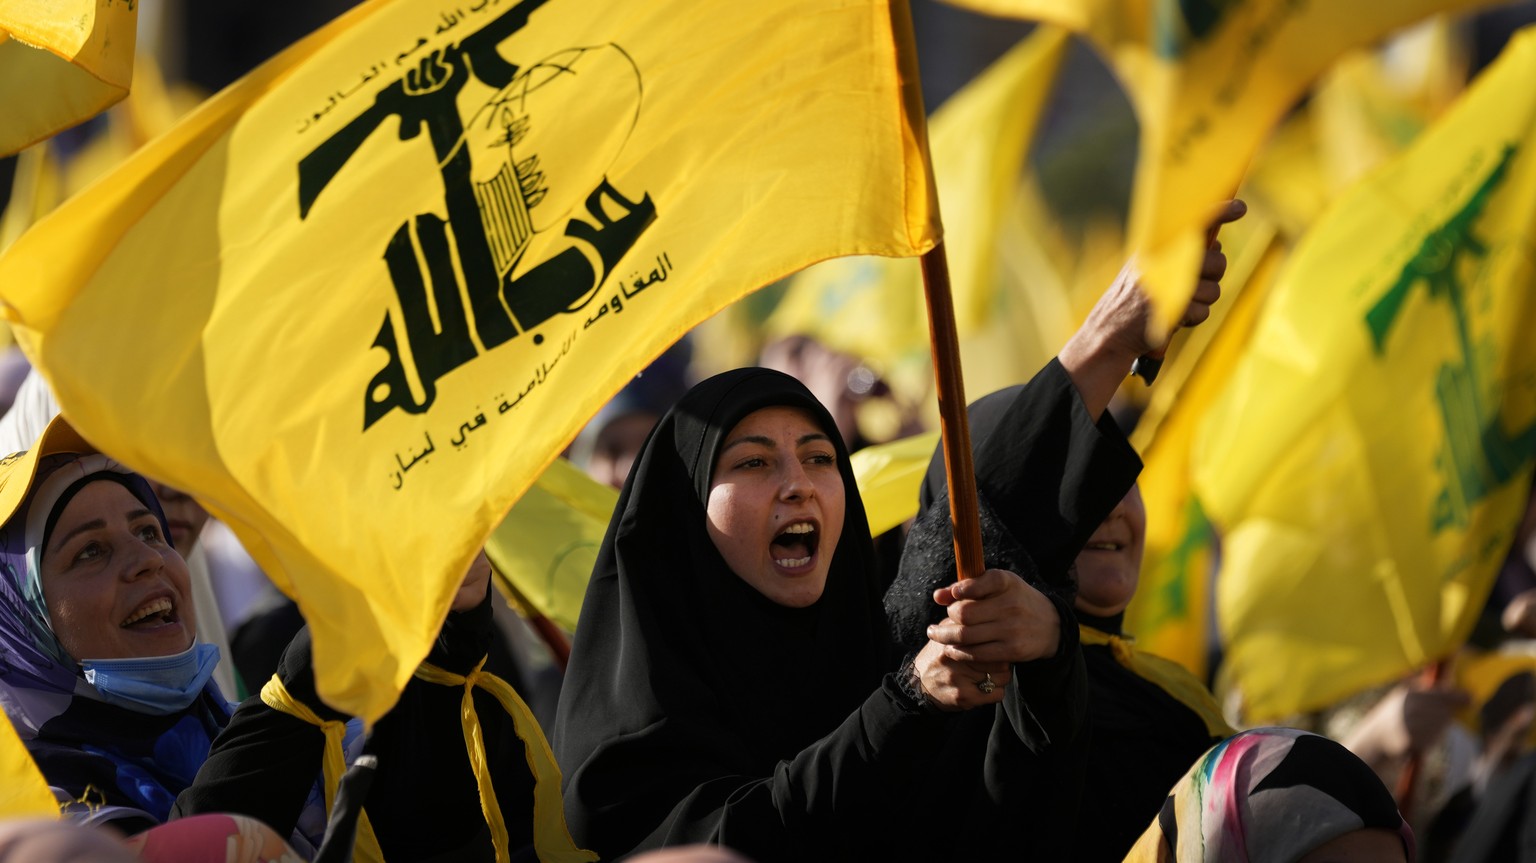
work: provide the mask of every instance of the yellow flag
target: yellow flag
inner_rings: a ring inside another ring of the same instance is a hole
[[[1320,82],[1309,101],[1309,111],[1315,118],[1317,150],[1333,191],[1342,191],[1380,164],[1403,151],[1414,138],[1447,108],[1466,83],[1466,60],[1446,16],[1438,16],[1406,32],[1379,50],[1353,52],[1335,65]]]
[[[475,552],[513,502],[608,397],[688,328],[749,291],[817,260],[844,254],[919,255],[938,239],[905,2],[886,0],[795,0],[756,8],[665,1],[618,5],[579,0],[462,3],[373,0],[348,13],[237,82],[23,236],[0,261],[0,296],[23,344],[81,433],[126,463],[193,493],[232,527],[278,586],[296,598],[313,630],[319,692],[334,706],[373,721],[389,707],[427,649]]]
[[[0,720],[0,818],[59,816],[59,806],[32,758],[9,721]]]
[[[1124,627],[1145,651],[1177,662],[1203,681],[1208,674],[1210,594],[1215,535],[1191,486],[1191,465],[1208,409],[1228,381],[1233,364],[1247,345],[1284,250],[1275,221],[1252,211],[1244,220],[1226,229],[1222,238],[1231,263],[1223,284],[1223,296],[1205,325],[1179,334],[1131,440],[1146,463],[1139,482],[1147,515],[1144,554],[1137,591],[1126,611]]]
[[[1536,31],[1526,29],[1447,114],[1406,151],[1339,200],[1298,247],[1274,287],[1262,318],[1194,449],[1195,489],[1224,538],[1217,613],[1227,647],[1222,680],[1240,691],[1251,719],[1262,720],[1312,709],[1447,654],[1468,635],[1523,510],[1536,440],[1536,301],[1533,297],[1536,232]]]
[[[33,224],[54,207],[62,197],[62,180],[57,163],[46,146],[30,147],[16,156],[14,178],[10,197],[0,214],[0,252],[4,252]]]
[[[1007,221],[1024,158],[1066,47],[1068,37],[1060,28],[1044,27],[1032,34],[934,112],[930,129],[935,177],[946,218],[946,250],[954,293],[957,330],[967,340],[991,321],[999,306],[999,234]],[[917,261],[852,258],[824,263],[797,276],[766,326],[775,335],[805,334],[846,353],[871,361],[887,375],[901,378],[904,370],[917,369],[906,376],[927,385],[931,382],[928,322],[920,270]],[[1015,330],[1012,348],[1023,351],[1035,347],[1033,340]],[[1005,358],[993,351],[986,365],[996,368]],[[1058,345],[1049,346],[1043,359],[1053,356]],[[969,373],[982,364],[963,362]],[[1011,373],[1005,384],[1021,380]],[[1028,366],[1030,374],[1044,361]]]
[[[939,432],[930,432],[862,449],[851,456],[851,463],[866,510],[872,535],[878,536],[916,516],[920,489],[939,440]]]
[[[993,14],[1048,21],[1086,34],[1107,58],[1128,91],[1140,123],[1140,150],[1132,204],[1129,243],[1138,257],[1155,309],[1154,331],[1170,332],[1187,304],[1203,252],[1206,223],[1238,187],[1247,164],[1273,126],[1316,78],[1345,50],[1370,43],[1431,13],[1489,5],[1493,0],[1400,0],[1372,3],[1305,3],[1294,0],[1013,0],[949,0],[955,4]]]
[[[509,580],[520,598],[568,632],[574,632],[589,578],[618,498],[618,491],[592,479],[564,458],[553,461],[515,505],[485,543],[486,553],[497,573]]]
[[[138,0],[0,0],[0,119],[0,156],[11,154],[101,112],[126,95],[132,79]]]

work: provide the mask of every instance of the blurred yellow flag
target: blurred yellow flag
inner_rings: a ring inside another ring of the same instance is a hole
[[[1250,720],[1259,721],[1318,707],[1445,655],[1466,639],[1522,512],[1536,444],[1536,276],[1536,88],[1536,30],[1526,29],[1450,111],[1407,150],[1340,199],[1298,247],[1274,286],[1264,313],[1194,449],[1195,490],[1224,539],[1217,603],[1226,652],[1222,683],[1240,690]]]
[[[41,817],[58,817],[60,811],[58,804],[32,758],[9,721],[0,721],[0,818]]]
[[[125,96],[132,80],[138,0],[0,0],[0,119],[0,156],[11,154],[97,114]]]
[[[602,403],[691,326],[753,289],[817,260],[844,254],[917,255],[938,241],[905,1],[794,0],[757,8],[666,1],[617,5],[581,0],[461,3],[374,0],[356,8],[237,82],[24,235],[0,261],[0,297],[24,347],[81,433],[126,463],[191,492],[228,522],[275,582],[297,600],[312,628],[319,690],[329,703],[371,721],[385,712],[428,648],[468,563],[504,513]]]
[[[1138,422],[1131,442],[1143,456],[1145,467],[1138,481],[1146,510],[1145,548],[1138,589],[1126,611],[1124,627],[1145,651],[1177,662],[1201,680],[1207,677],[1210,646],[1210,594],[1215,536],[1191,485],[1191,466],[1206,414],[1228,381],[1234,364],[1247,345],[1285,249],[1274,221],[1255,211],[1223,231],[1222,240],[1231,262],[1223,283],[1223,296],[1204,325],[1178,334],[1147,409]]]
[[[953,288],[957,330],[965,340],[990,323],[999,305],[999,235],[1007,221],[1026,153],[1068,42],[1064,30],[1042,26],[934,112],[930,128],[935,178],[946,218],[946,250]],[[915,261],[851,258],[820,264],[796,276],[766,327],[774,335],[806,334],[837,350],[871,361],[887,374],[902,366],[921,365],[920,381],[931,378],[928,322],[919,263]],[[986,391],[1023,380],[1056,352],[1052,344],[1041,359],[1028,365],[1022,378],[1016,372]],[[1013,345],[1023,352],[1036,346],[1029,335],[1015,331]],[[990,366],[1005,364],[1005,358],[994,352],[987,359]],[[961,359],[969,372],[980,366]]]
[[[900,525],[917,515],[919,491],[940,439],[939,432],[930,432],[862,449],[851,456],[851,463],[866,510],[872,535],[877,536]]]
[[[574,632],[590,575],[618,498],[618,491],[592,479],[564,458],[556,458],[520,499],[486,541],[485,550],[496,572],[509,581],[519,597],[568,632]]]
[[[1247,165],[1270,130],[1316,78],[1346,50],[1372,42],[1431,13],[1490,5],[1494,0],[1398,0],[1376,3],[1304,3],[1288,0],[948,0],[953,3],[987,13],[1052,22],[1086,34],[1109,61],[1128,92],[1140,122],[1140,152],[1132,204],[1129,243],[1139,262],[1155,306],[1155,332],[1171,332],[1193,291],[1203,250],[1206,223],[1237,189]]]

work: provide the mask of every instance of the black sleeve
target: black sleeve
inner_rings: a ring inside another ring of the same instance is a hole
[[[491,859],[491,843],[461,724],[462,687],[439,685],[412,678],[395,707],[378,722],[364,749],[380,759],[366,808],[387,859],[423,859],[442,854],[444,859]],[[522,742],[517,736],[511,719],[491,695],[478,689],[473,696],[495,791],[513,852],[532,843],[533,779]],[[425,661],[445,670],[464,676],[483,660],[495,632],[489,594],[486,600],[472,610],[450,614]]]
[[[756,860],[858,860],[894,841],[900,832],[891,830],[891,814],[912,800],[896,790],[905,787],[914,764],[936,749],[953,714],[935,713],[913,702],[892,675],[833,731],[796,755],[755,774],[733,767],[729,743],[718,729],[691,728],[659,733],[654,729],[603,744],[567,781],[567,795],[585,788],[621,788],[600,774],[624,775],[623,800],[583,800],[581,808],[599,819],[604,810],[622,807],[627,822],[655,826],[649,835],[621,839],[607,830],[608,846],[594,848],[605,861],[643,850],[688,843],[720,843]],[[653,808],[649,815],[638,811],[648,800]]]
[[[1039,754],[1050,746],[1066,744],[1078,738],[1085,727],[1089,695],[1089,682],[1081,649],[1078,625],[1068,600],[1058,595],[1048,595],[1061,619],[1061,638],[1056,655],[1013,665],[1013,680],[1003,704],[1011,726],[1019,738],[1030,751]]]
[[[198,814],[222,812],[252,816],[273,828],[281,836],[291,835],[320,772],[325,737],[319,728],[266,706],[256,695],[243,702],[218,738],[191,785],[178,796],[169,816],[173,819]]]
[[[391,711],[377,723],[363,750],[379,757],[379,767],[364,806],[387,857],[415,858],[456,849],[444,843],[451,836],[467,860],[491,847],[460,719],[463,690],[412,679]],[[178,798],[172,817],[207,812],[231,812],[255,816],[284,835],[292,832],[315,781],[320,777],[325,737],[319,728],[271,708],[256,697],[245,701],[218,740],[191,787]],[[513,850],[531,842],[532,783],[523,749],[510,720],[493,697],[478,691],[474,697],[493,779]],[[489,594],[479,607],[449,615],[426,660],[445,670],[466,675],[482,658],[493,632]],[[327,720],[347,720],[346,716],[323,704],[315,691],[309,630],[303,629],[285,652],[277,673],[292,696]]]

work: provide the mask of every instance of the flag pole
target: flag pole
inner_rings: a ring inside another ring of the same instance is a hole
[[[922,256],[921,264],[930,328],[930,335],[946,472],[958,575],[962,579],[979,576],[985,568],[981,537],[977,491],[951,287],[944,246],[942,241]]]
[[[1416,748],[1410,751],[1408,760],[1399,776],[1394,792],[1401,816],[1406,821],[1411,821],[1413,814],[1413,806],[1424,753]],[[1448,672],[1448,660],[1440,659],[1425,667],[1420,674],[1420,681],[1425,689],[1436,688]]]

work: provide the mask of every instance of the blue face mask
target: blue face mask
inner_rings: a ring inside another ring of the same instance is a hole
[[[193,703],[208,682],[219,659],[219,649],[215,645],[195,642],[192,646],[180,653],[159,657],[83,660],[81,664],[86,681],[92,684],[106,702],[137,712],[155,715],[167,715],[185,709]]]

